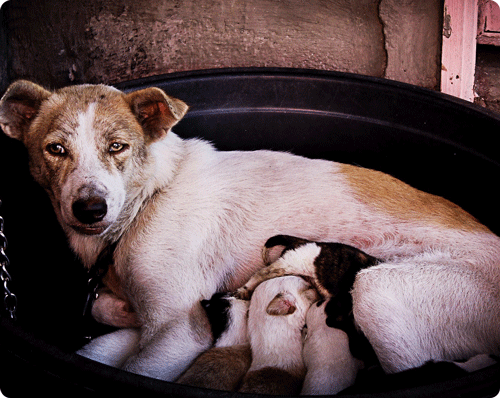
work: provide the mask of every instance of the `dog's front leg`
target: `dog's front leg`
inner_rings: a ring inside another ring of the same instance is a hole
[[[126,329],[120,329],[116,331],[96,338],[76,352],[77,354],[98,362],[100,362],[113,367],[121,367],[127,359],[138,351],[140,335],[140,330],[135,328],[128,328]]]
[[[180,375],[196,358],[200,354],[212,345],[212,336],[208,322],[201,306],[198,302],[191,310],[184,313],[179,313],[163,324],[152,328],[147,326],[143,328],[143,335],[141,339],[141,349],[139,353],[128,360],[123,368],[128,371],[146,376],[168,381],[175,381]]]

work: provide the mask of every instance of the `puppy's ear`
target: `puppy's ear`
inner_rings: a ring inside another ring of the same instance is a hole
[[[124,96],[134,114],[143,128],[145,132],[152,142],[165,136],[171,128],[181,120],[188,110],[188,105],[178,99],[166,95],[161,89],[153,87],[133,92]]]
[[[316,290],[315,288],[309,288],[304,291],[304,296],[308,301],[312,303],[315,302],[321,298],[319,294]]]
[[[5,133],[10,137],[22,140],[39,110],[41,104],[45,100],[52,94],[40,86],[34,83],[27,81],[21,80],[13,83],[8,89],[0,101],[0,125]]]
[[[266,309],[267,314],[277,316],[289,315],[294,313],[296,309],[296,305],[295,296],[288,294],[283,294],[279,293],[271,301]]]

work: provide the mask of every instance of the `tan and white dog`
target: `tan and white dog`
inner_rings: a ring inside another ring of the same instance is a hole
[[[129,300],[141,323],[139,349],[132,349],[122,368],[133,372],[172,381],[211,343],[211,333],[199,300],[211,297],[214,292],[235,290],[263,265],[260,253],[265,241],[273,235],[286,234],[312,240],[349,244],[383,261],[357,274],[352,294],[355,320],[370,341],[386,371],[393,372],[420,365],[430,359],[464,359],[480,353],[500,353],[500,239],[463,210],[444,199],[417,190],[381,172],[320,160],[313,160],[273,151],[237,152],[218,152],[206,141],[181,139],[170,130],[187,112],[187,105],[154,87],[126,94],[104,85],[73,86],[52,92],[25,80],[13,83],[0,101],[0,124],[6,134],[23,142],[29,151],[31,172],[48,193],[72,248],[89,268],[103,249],[118,240],[114,256],[114,270],[118,283],[114,288],[115,299]],[[134,346],[136,332],[110,337],[117,345]]]

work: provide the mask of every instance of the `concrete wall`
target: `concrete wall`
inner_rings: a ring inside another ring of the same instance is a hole
[[[13,79],[28,78],[51,87],[87,82],[112,83],[170,72],[211,68],[255,66],[308,68],[351,72],[403,81],[431,88],[439,86],[442,0],[218,0],[71,0],[9,0],[2,8],[0,42],[3,36],[8,52],[0,52],[1,92]]]

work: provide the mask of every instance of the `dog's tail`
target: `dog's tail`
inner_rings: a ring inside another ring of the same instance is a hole
[[[268,239],[265,244],[262,250],[262,258],[265,265],[269,265],[275,261],[284,254],[287,250],[293,250],[308,243],[311,243],[311,241],[304,239],[287,235],[277,235]]]

